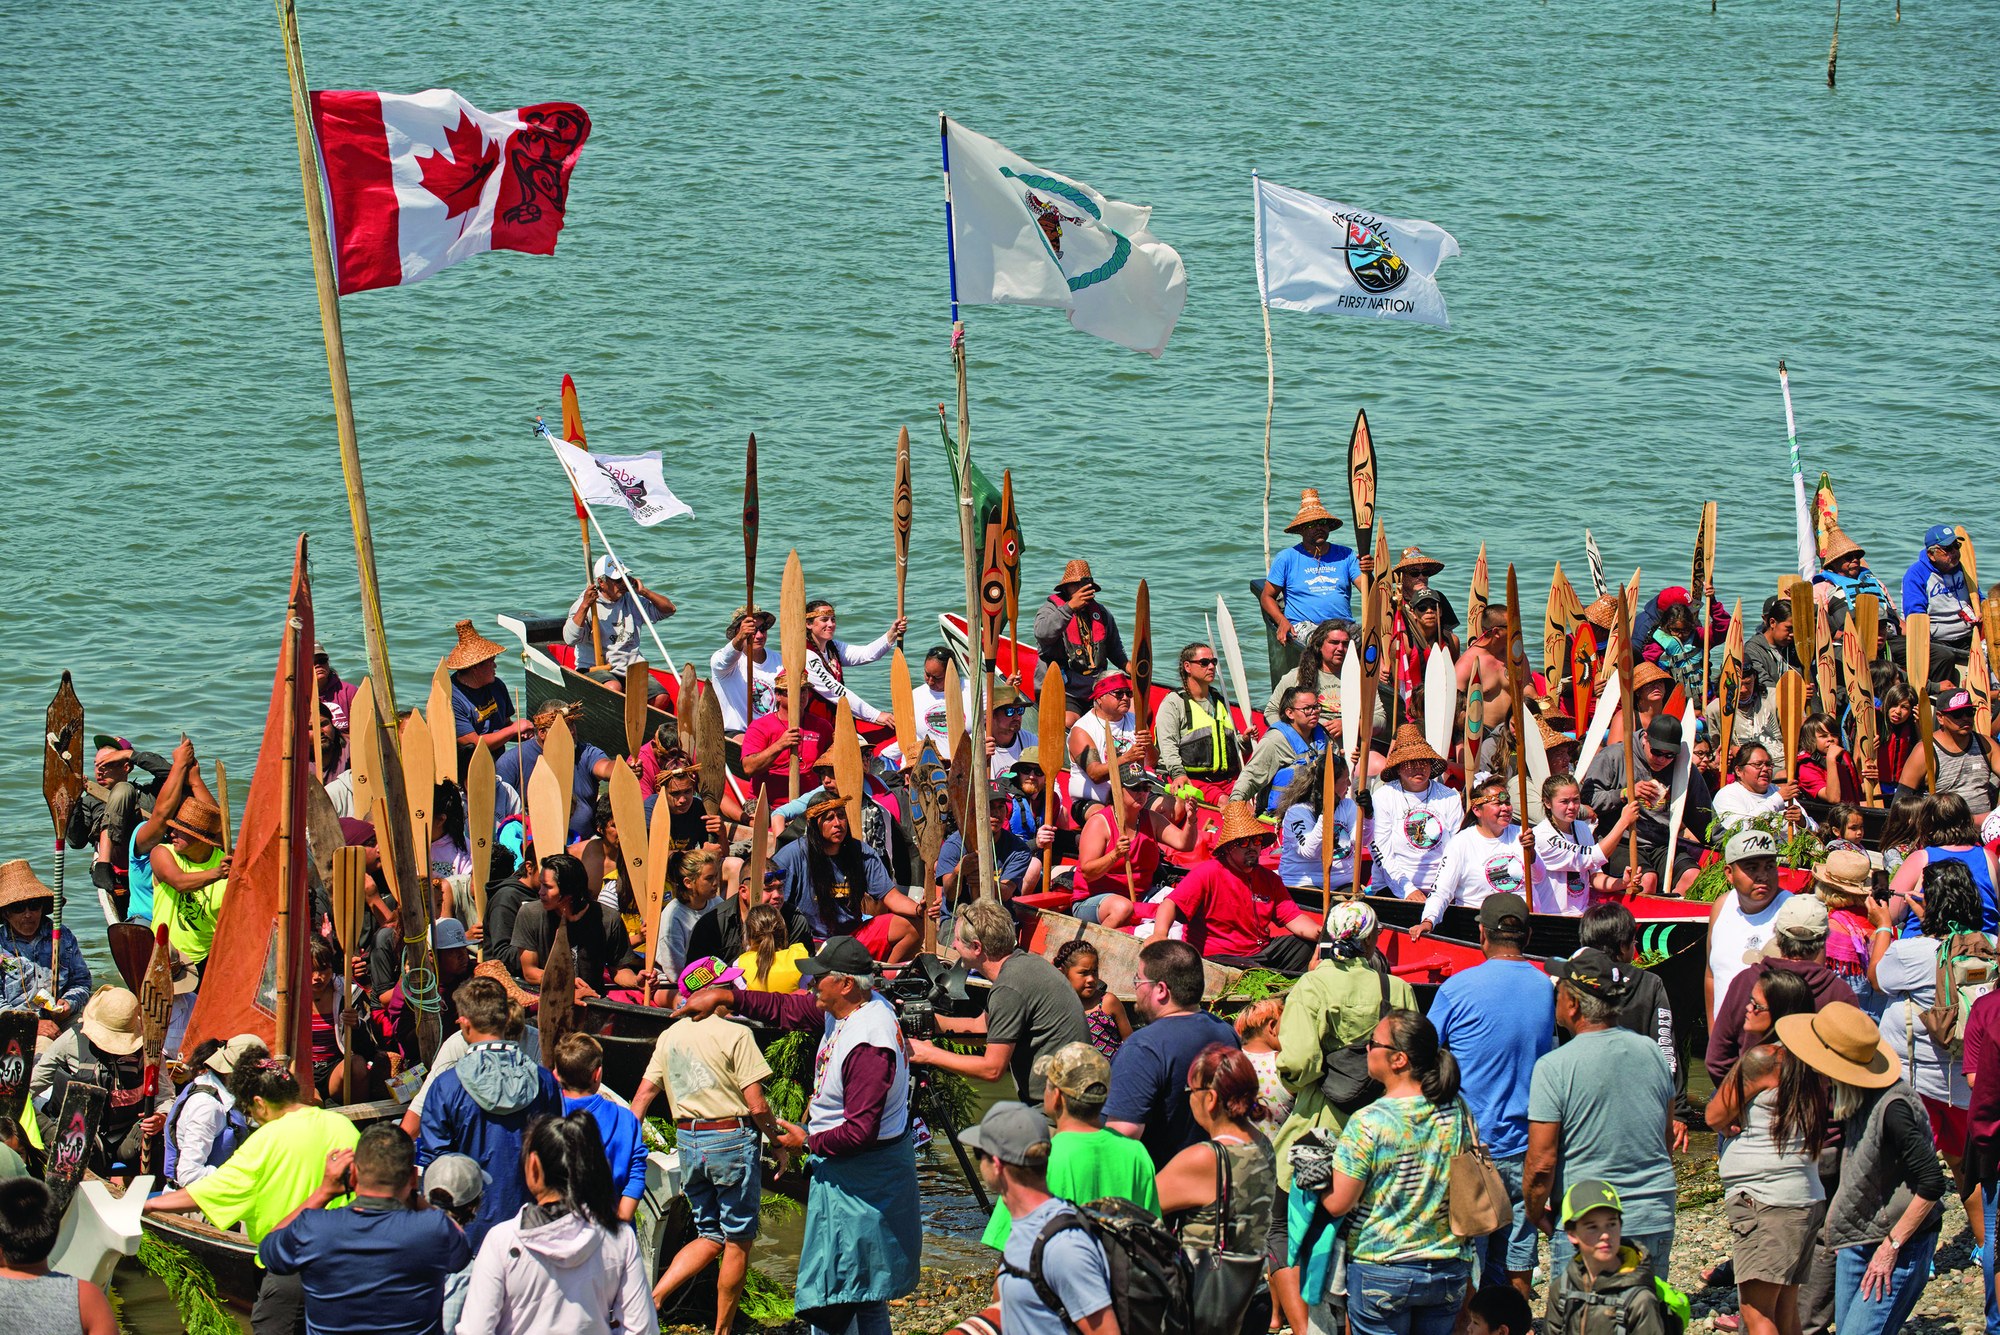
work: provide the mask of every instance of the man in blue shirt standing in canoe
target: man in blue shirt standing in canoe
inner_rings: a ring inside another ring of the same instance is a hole
[[[1287,666],[1295,665],[1307,637],[1319,623],[1330,620],[1354,620],[1349,596],[1361,573],[1373,572],[1372,556],[1330,542],[1330,535],[1342,522],[1323,508],[1316,490],[1304,489],[1298,513],[1285,529],[1300,536],[1300,543],[1279,553],[1273,560],[1259,598],[1265,615],[1274,623]]]

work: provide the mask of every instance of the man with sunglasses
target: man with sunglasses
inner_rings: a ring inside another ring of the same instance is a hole
[[[1930,525],[1924,536],[1924,549],[1906,571],[1901,589],[1904,617],[1921,613],[1928,615],[1930,628],[1930,679],[1933,683],[1954,678],[1955,669],[1967,662],[1971,641],[1979,620],[1973,609],[1976,591],[1970,588],[1963,564],[1960,538],[1952,525],[1941,523]]]
[[[1141,949],[1134,981],[1135,1009],[1146,1022],[1124,1041],[1113,1060],[1111,1082],[1103,1117],[1110,1130],[1143,1142],[1157,1170],[1184,1149],[1206,1138],[1193,1116],[1186,1090],[1187,1073],[1197,1056],[1212,1043],[1240,1049],[1242,1043],[1233,1026],[1202,1007],[1205,979],[1202,959],[1195,947],[1184,941],[1154,939]]]
[[[1093,809],[1109,802],[1111,766],[1142,765],[1149,735],[1140,727],[1133,711],[1133,687],[1128,677],[1114,672],[1098,680],[1092,688],[1089,712],[1076,719],[1069,732],[1067,748],[1070,760],[1070,798],[1073,818],[1080,827]]]
[[[1178,658],[1182,687],[1162,700],[1154,723],[1161,767],[1172,787],[1189,782],[1202,789],[1205,800],[1219,806],[1240,770],[1249,743],[1236,727],[1227,701],[1217,686],[1218,660],[1215,649],[1203,641],[1184,646]]]
[[[1285,703],[1284,718],[1260,739],[1230,791],[1229,800],[1249,802],[1260,811],[1270,811],[1290,783],[1297,764],[1323,752],[1329,742],[1325,728],[1321,725],[1318,695],[1305,687],[1294,688]]]

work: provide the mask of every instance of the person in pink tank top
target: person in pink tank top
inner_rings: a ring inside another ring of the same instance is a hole
[[[1163,847],[1180,852],[1192,852],[1197,840],[1197,810],[1183,798],[1159,802],[1159,779],[1134,763],[1120,770],[1124,804],[1122,821],[1115,821],[1110,806],[1099,807],[1089,815],[1080,832],[1078,860],[1072,884],[1072,912],[1082,920],[1116,928],[1132,920],[1136,901],[1150,892]]]

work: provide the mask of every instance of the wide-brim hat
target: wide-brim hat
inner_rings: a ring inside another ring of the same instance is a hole
[[[219,846],[223,840],[224,820],[221,811],[212,803],[193,794],[183,799],[175,811],[166,821],[168,827],[207,844]]]
[[[1635,667],[1631,690],[1636,693],[1650,686],[1663,683],[1671,685],[1673,681],[1672,675],[1652,661],[1643,661]]]
[[[1584,617],[1589,623],[1607,631],[1612,628],[1616,620],[1620,601],[1615,595],[1606,595],[1595,600],[1584,609]]]
[[[1837,562],[1847,558],[1865,556],[1865,550],[1836,525],[1831,528],[1826,540],[1826,550],[1820,561],[1823,567],[1831,567]]]
[[[14,859],[0,864],[0,910],[37,900],[54,900],[54,891],[38,879],[26,859]]]
[[[1246,839],[1268,840],[1276,837],[1272,827],[1258,819],[1251,805],[1244,801],[1229,801],[1223,808],[1215,840],[1215,848],[1217,852],[1230,843]]]
[[[84,1036],[99,1049],[117,1055],[131,1055],[143,1046],[143,1017],[138,997],[128,989],[114,986],[100,989],[85,1006],[80,1023]]]
[[[443,660],[447,672],[458,672],[498,657],[504,652],[503,647],[480,634],[468,618],[456,622],[455,628],[458,638],[457,644]]]
[[[1440,573],[1444,568],[1444,563],[1423,553],[1419,547],[1411,546],[1403,549],[1400,558],[1393,567],[1391,573],[1399,576],[1405,574],[1418,574],[1426,577]]]
[[[1545,753],[1552,752],[1561,746],[1577,746],[1577,739],[1554,728],[1544,716],[1537,715],[1535,719]]]
[[[258,1035],[246,1033],[237,1035],[228,1040],[224,1047],[217,1050],[207,1058],[204,1064],[210,1071],[223,1076],[231,1075],[249,1051],[266,1048],[264,1040]]]
[[[1001,678],[995,682],[993,689],[992,704],[994,709],[1017,706],[1025,706],[1029,703],[1011,681]]]
[[[1867,1014],[1851,1003],[1835,1001],[1815,1012],[1806,1012],[1780,1017],[1775,1027],[1785,1050],[1819,1073],[1859,1088],[1888,1088],[1902,1077],[1902,1061]]]
[[[1324,508],[1317,489],[1302,489],[1300,509],[1284,529],[1287,533],[1295,533],[1308,524],[1327,521],[1333,528],[1340,528],[1342,521]]]
[[[1082,559],[1071,559],[1066,564],[1061,578],[1054,587],[1056,592],[1082,584],[1088,584],[1095,588],[1101,589],[1101,585],[1093,578],[1088,562]]]
[[[755,605],[740,605],[732,613],[725,629],[724,640],[732,639],[737,632],[741,622],[746,616],[755,616],[758,620],[761,628],[767,631],[776,623],[774,613]]]
[[[1406,723],[1398,728],[1392,745],[1384,762],[1385,771],[1394,771],[1403,764],[1413,761],[1426,761],[1435,766],[1443,766],[1446,762],[1429,744],[1421,729],[1416,724]]]
[[[1872,868],[1866,853],[1850,850],[1833,850],[1813,871],[1813,883],[1816,892],[1822,900],[1843,899],[1856,901],[1866,898],[1872,891]]]

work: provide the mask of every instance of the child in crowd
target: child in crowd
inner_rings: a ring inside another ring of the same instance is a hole
[[[1099,958],[1096,949],[1085,940],[1075,939],[1061,946],[1051,962],[1067,978],[1083,1003],[1092,1046],[1109,1058],[1114,1056],[1125,1038],[1130,1036],[1133,1026],[1125,1004],[1110,993],[1098,975]]]
[[[1487,1284],[1472,1295],[1467,1306],[1467,1335],[1534,1335],[1532,1310],[1527,1299],[1510,1284],[1501,1282]]]
[[[1877,752],[1878,757],[1877,772],[1878,783],[1885,798],[1897,792],[1897,779],[1908,756],[1919,743],[1916,693],[1906,681],[1898,680],[1881,693],[1882,713]]]
[[[1838,803],[1830,807],[1821,822],[1821,832],[1829,850],[1845,849],[1865,852],[1865,827],[1857,795],[1855,800]]]
[[[722,866],[720,856],[713,849],[699,847],[679,850],[668,856],[667,881],[672,896],[661,917],[659,965],[667,976],[678,977],[687,962],[690,933],[702,914],[707,912],[719,893]]]
[[[799,988],[802,978],[798,965],[810,954],[809,942],[788,944],[789,930],[783,912],[776,906],[760,903],[750,908],[744,919],[744,950],[736,964],[743,973],[742,984],[746,989],[771,992],[792,992]]]
[[[1600,1179],[1584,1179],[1569,1186],[1562,1197],[1561,1224],[1576,1251],[1551,1286],[1544,1335],[1667,1335],[1667,1305],[1657,1291],[1651,1260],[1641,1246],[1622,1242],[1622,1203],[1614,1187]]]
[[[564,1036],[557,1045],[556,1072],[562,1091],[563,1115],[588,1111],[596,1125],[612,1172],[613,1183],[619,1190],[618,1217],[630,1224],[644,1195],[647,1153],[639,1122],[630,1109],[601,1091],[603,1052],[601,1044],[589,1034],[573,1033]]]
[[[1275,1137],[1277,1130],[1290,1115],[1295,1097],[1278,1075],[1279,1029],[1284,1007],[1283,996],[1274,996],[1254,1002],[1236,1016],[1234,1026],[1242,1042],[1242,1049],[1258,1076],[1258,1097],[1267,1111],[1265,1118],[1253,1119],[1253,1124],[1268,1137]]]
[[[118,1327],[107,1295],[93,1283],[51,1271],[46,1261],[57,1241],[62,1217],[44,1183],[32,1177],[18,1177],[0,1181],[0,1328],[21,1332],[69,1330],[88,1335],[117,1335]]]

